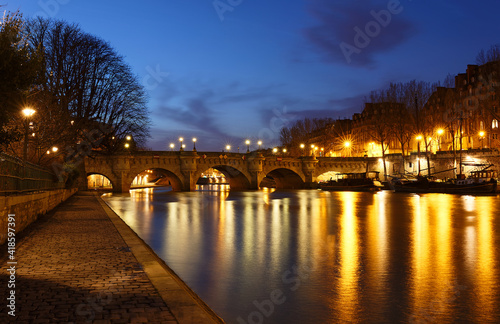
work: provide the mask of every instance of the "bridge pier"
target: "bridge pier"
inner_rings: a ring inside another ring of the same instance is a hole
[[[115,174],[116,176],[114,182],[111,178],[110,180],[112,180],[113,188],[113,192],[125,193],[129,191],[130,190],[131,182],[129,179],[130,178],[128,172],[124,171],[120,171],[122,172],[116,172]]]
[[[312,189],[316,187],[314,183],[316,179],[313,175],[316,168],[316,166],[319,161],[313,156],[302,157],[302,170],[304,174],[304,185],[305,189]]]
[[[259,152],[255,154],[252,154],[249,158],[248,156],[247,165],[251,178],[249,179],[250,181],[250,188],[248,189],[255,190],[259,189],[259,187],[260,183],[265,176],[265,173],[263,176],[263,162],[265,159],[262,154]]]
[[[182,183],[182,191],[194,191],[196,188],[196,183],[198,179],[195,176],[197,169],[197,161],[200,157],[198,155],[196,151],[180,151],[180,161],[181,165],[180,169],[184,179]]]

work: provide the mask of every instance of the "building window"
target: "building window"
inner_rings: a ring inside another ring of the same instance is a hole
[[[498,120],[494,119],[492,122],[492,129],[497,129],[499,126]]]

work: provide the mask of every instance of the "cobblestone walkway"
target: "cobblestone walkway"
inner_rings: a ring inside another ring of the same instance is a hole
[[[7,271],[7,245],[1,246],[0,259],[2,270],[0,277],[0,287],[2,301],[0,305],[0,323],[12,322],[37,323],[178,323],[140,265],[100,205],[96,197],[87,195],[76,195],[50,213],[33,224],[22,233],[16,236],[17,242],[15,255],[17,263],[15,285],[16,317],[9,316],[7,305],[9,273]]]

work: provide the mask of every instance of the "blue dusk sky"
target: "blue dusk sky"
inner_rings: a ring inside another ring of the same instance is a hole
[[[464,72],[468,64],[474,64],[478,51],[499,43],[500,27],[498,20],[500,2],[492,0],[477,1],[451,0],[432,1],[424,0],[379,1],[375,0],[290,0],[286,1],[242,0],[147,0],[140,1],[63,0],[0,0],[8,11],[20,10],[25,17],[42,16],[76,23],[86,32],[96,35],[109,42],[125,59],[146,89],[149,99],[148,106],[153,124],[148,146],[155,150],[168,150],[172,141],[178,146],[180,135],[188,141],[197,136],[197,150],[219,150],[228,144],[243,151],[245,138],[252,140],[252,149],[259,138],[267,148],[279,144],[279,129],[305,117],[349,118],[363,109],[364,98],[373,90],[384,88],[391,82],[405,82],[414,79],[431,82],[442,81],[446,76]]]

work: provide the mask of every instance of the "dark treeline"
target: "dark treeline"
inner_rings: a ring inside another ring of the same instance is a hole
[[[97,150],[112,152],[123,149],[124,138],[128,135],[132,136],[134,145],[143,145],[149,134],[149,119],[146,105],[147,99],[144,89],[122,57],[105,41],[80,29],[77,25],[57,20],[37,18],[33,19],[23,19],[19,13],[11,13],[4,18],[0,27],[0,136],[1,141],[0,150],[20,157],[24,142],[20,134],[29,130],[29,143],[28,160],[41,164],[50,164],[55,155],[45,153],[55,147],[59,148],[59,159],[70,152]],[[28,120],[21,112],[24,107],[34,108],[35,112]]]

